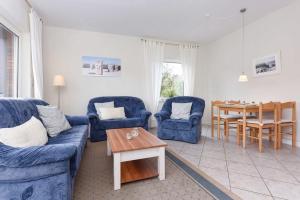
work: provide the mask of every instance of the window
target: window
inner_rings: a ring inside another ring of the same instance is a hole
[[[17,95],[17,78],[18,58],[18,43],[19,39],[18,36],[4,26],[4,25],[0,24],[0,97],[16,97]]]
[[[183,96],[184,94],[184,82],[183,80],[182,65],[178,63],[176,63],[167,62],[163,64],[162,84],[161,89],[161,95],[160,93],[161,98],[167,98],[177,96]]]

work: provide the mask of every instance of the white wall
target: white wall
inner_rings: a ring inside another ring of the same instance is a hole
[[[206,46],[207,58],[208,62],[206,66],[208,70],[208,88],[207,101],[219,99],[227,99],[225,100],[238,99],[248,101],[275,101],[296,100],[299,105],[300,101],[300,94],[299,90],[300,82],[300,69],[299,65],[300,51],[300,1],[295,1],[294,3],[271,14],[251,24],[246,27],[246,72],[250,82],[244,83],[238,83],[238,77],[241,72],[241,31],[234,32]],[[282,73],[277,75],[268,76],[256,78],[252,76],[252,59],[278,52],[281,51],[281,55]],[[298,107],[297,113],[298,115],[298,130],[300,130],[300,106]],[[297,138],[300,143],[300,134],[298,134]]]
[[[43,47],[45,74],[44,84],[45,90],[45,99],[52,104],[57,104],[57,94],[55,89],[52,85],[52,81],[55,74],[61,74],[65,76],[66,82],[66,86],[62,92],[63,96],[62,107],[65,112],[71,114],[85,114],[88,102],[92,97],[114,95],[126,95],[144,98],[146,92],[144,89],[144,78],[145,76],[143,68],[143,47],[140,38],[92,32],[67,29],[52,27],[44,27],[44,49]],[[83,76],[81,72],[81,56],[99,56],[117,58],[121,58],[122,69],[122,73],[121,77],[95,77]]]

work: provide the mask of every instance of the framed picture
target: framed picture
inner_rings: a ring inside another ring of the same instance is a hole
[[[82,56],[81,61],[82,59],[82,74],[88,76],[106,76],[117,77],[121,75],[121,60],[117,58],[96,57],[90,56]]]
[[[275,53],[277,54],[274,54],[260,58],[255,59],[253,62],[253,73],[255,77],[263,76],[268,75],[277,74],[281,72],[280,53]]]

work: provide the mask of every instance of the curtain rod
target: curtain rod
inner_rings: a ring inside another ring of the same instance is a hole
[[[198,44],[197,44],[189,43],[191,44],[187,43],[178,43],[170,42],[166,42],[159,40],[153,40],[155,41],[163,43],[167,45],[173,46],[177,46],[184,45],[188,44],[198,48],[201,46]],[[146,42],[148,39],[141,38],[142,43],[143,42]]]

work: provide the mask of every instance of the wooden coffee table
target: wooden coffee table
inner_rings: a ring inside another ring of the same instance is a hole
[[[121,129],[115,129],[107,130],[107,155],[110,156],[113,152],[114,172],[114,190],[120,189],[122,183],[130,182],[153,177],[158,176],[160,181],[165,179],[165,148],[167,144],[159,139],[155,136],[142,128],[138,128],[139,135],[131,140],[127,140],[126,134],[132,130],[132,128],[123,128]]]

